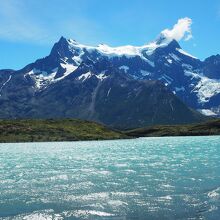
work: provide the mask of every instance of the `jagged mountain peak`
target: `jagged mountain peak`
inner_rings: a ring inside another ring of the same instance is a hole
[[[183,50],[175,39],[166,40],[162,34],[158,39],[142,46],[133,46],[129,45],[116,47],[112,47],[105,44],[100,44],[97,46],[89,46],[81,44],[73,40],[62,37],[54,45],[49,56],[38,60],[23,69],[19,72],[23,73],[34,81],[36,91],[41,91],[48,88],[49,86],[65,79],[70,79],[75,78],[75,74],[84,74],[84,83],[89,77],[91,72],[94,77],[101,80],[106,74],[110,75],[114,72],[127,74],[134,79],[143,80],[158,80],[165,84],[169,89],[191,107],[198,109],[210,109],[214,107],[218,108],[218,95],[220,92],[220,81],[215,81],[220,78],[219,69],[220,67],[219,56],[215,56],[208,60],[210,62],[201,61]],[[85,72],[82,71],[80,66],[87,65]]]
[[[69,43],[67,39],[62,36],[59,40],[59,41],[55,43],[51,51],[50,55],[58,57],[64,57],[68,55],[70,51],[69,48]]]
[[[169,42],[168,46],[176,49],[181,49],[181,47],[179,43],[174,39],[173,40]]]
[[[176,40],[168,41],[162,38],[162,36],[156,40],[147,44],[145,44],[142,46],[138,46],[128,45],[113,47],[103,43],[96,46],[90,46],[78,43],[76,40],[68,39],[67,39],[62,36],[57,43],[55,43],[52,49],[51,54],[57,54],[61,57],[67,57],[73,55],[77,52],[81,52],[86,51],[89,53],[96,52],[102,55],[107,56],[134,56],[142,56],[144,52],[150,55],[157,49],[167,47],[171,49],[181,49],[181,48],[179,44]]]
[[[160,46],[170,46],[170,45],[176,48],[181,48],[178,42],[176,41],[178,40],[172,39],[168,39],[163,33],[159,33],[161,34],[156,38],[155,43]]]
[[[61,36],[58,42],[59,43],[66,42],[68,40],[63,36]]]
[[[62,36],[57,43],[55,43],[47,60],[47,63],[50,63],[49,68],[43,68],[42,70],[52,73],[54,69],[60,65],[60,63],[69,65],[67,68],[76,69],[81,63],[87,60],[94,62],[103,58],[109,59],[111,63],[114,62],[113,66],[115,66],[115,61],[117,60],[117,68],[122,69],[126,72],[128,72],[135,77],[141,77],[146,78],[146,75],[151,75],[155,68],[155,60],[162,56],[170,62],[169,59],[174,59],[174,63],[181,59],[187,59],[188,65],[196,57],[194,57],[182,50],[178,42],[174,39],[170,41],[164,40],[161,34],[161,38],[149,43],[142,46],[134,46],[130,45],[114,47],[109,46],[106,44],[100,44],[97,46],[89,46],[81,44],[76,41],[71,39],[67,39]],[[128,64],[130,59],[135,59],[136,64],[132,67]],[[135,70],[136,65],[140,65],[144,68],[137,67]],[[103,70],[108,69],[102,65]],[[64,73],[64,70],[60,71]],[[170,63],[167,64],[171,65]]]
[[[62,37],[54,45],[50,53],[47,57],[40,59],[17,72],[5,74],[5,70],[0,75],[1,84],[0,99],[10,100],[11,94],[17,94],[19,90],[17,98],[12,100],[28,100],[29,102],[24,111],[19,112],[19,116],[26,116],[63,117],[77,117],[95,120],[111,125],[117,121],[128,121],[130,117],[135,126],[143,125],[149,123],[175,123],[187,122],[178,115],[188,113],[193,121],[197,120],[194,116],[193,112],[185,107],[175,97],[176,94],[181,100],[192,108],[217,112],[220,108],[219,104],[220,96],[220,82],[210,79],[204,75],[214,71],[206,64],[206,69],[201,67],[203,62],[195,59],[181,49],[179,43],[175,40],[168,41],[161,39],[142,46],[128,46],[111,47],[105,44],[101,44],[97,46],[87,46],[79,43],[73,40]],[[110,121],[105,121],[106,116],[111,114],[112,105],[116,110]],[[15,114],[14,107],[18,102],[11,104],[11,115]],[[131,113],[124,118],[124,110],[131,109]],[[45,111],[40,108],[50,102],[49,108]],[[126,105],[121,110],[121,104],[125,100],[129,100]],[[6,113],[0,111],[0,116],[5,117]],[[176,110],[181,111],[182,108],[186,108],[183,112],[175,113]],[[166,118],[165,122],[156,118]],[[216,76],[220,73],[216,67]],[[151,85],[153,81],[157,82],[155,85]],[[103,102],[106,108],[102,110]],[[51,109],[55,110],[52,116]],[[173,114],[177,115],[174,121]],[[160,109],[155,108],[160,104]],[[156,112],[160,111],[158,117]],[[38,106],[35,110],[35,104]],[[138,124],[134,124],[136,120]]]
[[[174,39],[169,42],[162,39],[158,40],[142,46],[133,46],[129,45],[116,47],[111,47],[105,44],[100,44],[97,46],[89,46],[81,44],[72,39],[68,39],[62,36],[54,45],[50,54],[46,58],[40,59],[26,68],[25,72],[31,76],[36,82],[37,88],[45,88],[50,84],[58,81],[73,73],[83,62],[92,66],[98,62],[97,71],[109,71],[110,66],[128,74],[135,78],[146,79],[157,79],[157,75],[162,73],[157,73],[159,67],[161,70],[161,66],[165,61],[167,66],[171,66],[175,63],[188,57],[192,58],[189,54],[185,53],[181,48],[178,42]],[[188,58],[188,65],[190,63]]]
[[[76,40],[72,39],[68,39],[63,36],[59,37],[61,38],[56,42],[58,45],[70,45],[77,44],[75,45],[79,44]]]
[[[207,62],[211,61],[220,60],[220,54],[215,54],[217,55],[213,55],[205,59],[204,61]]]

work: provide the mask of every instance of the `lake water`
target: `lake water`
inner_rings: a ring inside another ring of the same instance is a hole
[[[133,220],[194,219],[203,219],[220,220],[220,135],[211,137],[175,137],[153,138],[143,138],[131,140],[77,142],[0,144],[0,219],[76,219]]]

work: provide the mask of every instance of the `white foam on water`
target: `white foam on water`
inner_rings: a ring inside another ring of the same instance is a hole
[[[60,214],[56,214],[55,215],[54,210],[50,209],[49,210],[33,211],[35,212],[19,215],[15,216],[11,218],[8,219],[21,220],[63,220],[63,218]]]
[[[212,184],[219,183],[220,136],[207,137],[184,137],[142,138],[133,140],[76,142],[46,143],[1,144],[0,171],[0,183],[1,187],[0,200],[0,207],[4,207],[5,213],[9,213],[13,205],[23,207],[15,217],[22,219],[57,219],[68,218],[95,219],[115,218],[121,214],[133,213],[141,216],[163,219],[164,213],[166,213],[168,220],[177,215],[184,219],[182,210],[193,213],[205,209],[199,214],[206,219],[215,219],[220,196],[220,186],[208,190]],[[44,210],[45,206],[52,209],[61,204],[60,212],[56,213],[52,210]],[[36,210],[38,206],[41,210]],[[4,215],[4,220],[8,219]]]
[[[216,188],[216,189],[209,192],[207,193],[209,194],[207,194],[209,198],[214,199],[219,199],[220,197],[220,187]]]
[[[66,216],[64,217],[75,217],[79,218],[83,217],[94,216],[105,217],[116,216],[112,213],[102,211],[92,210],[75,210],[73,211],[65,211],[62,213]]]

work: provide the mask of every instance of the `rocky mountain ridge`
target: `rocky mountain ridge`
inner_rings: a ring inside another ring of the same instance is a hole
[[[204,61],[198,59],[184,51],[175,40],[168,40],[161,35],[157,40],[141,47],[125,46],[113,48],[103,44],[96,47],[82,45],[73,40],[68,40],[63,37],[54,45],[49,55],[30,64],[18,71],[8,70],[0,70],[0,118],[61,118],[72,117],[97,121],[113,127],[130,128],[156,124],[172,124],[189,123],[204,120],[204,117],[194,110],[198,110],[207,115],[218,115],[220,107],[220,75],[218,68],[220,61],[219,55],[208,58]]]

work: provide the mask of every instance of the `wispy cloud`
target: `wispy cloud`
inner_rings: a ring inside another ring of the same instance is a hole
[[[186,41],[190,40],[193,36],[192,35],[191,27],[192,23],[192,19],[186,17],[178,20],[178,22],[174,25],[172,29],[166,29],[161,32],[166,38],[171,40],[174,39],[178,41],[182,40],[182,39]]]
[[[7,0],[5,1],[0,1],[0,38],[13,41],[21,41],[44,44],[47,43],[51,43],[57,40],[61,36],[71,37],[82,40],[86,42],[91,41],[88,43],[95,43],[97,36],[102,35],[102,31],[99,28],[97,24],[86,18],[78,15],[81,8],[79,4],[75,4],[79,6],[71,8],[72,15],[64,18],[58,12],[54,12],[51,8],[50,13],[43,8],[40,12],[39,9],[39,4],[42,8],[42,0],[40,3],[32,2],[28,5],[28,1],[14,0]],[[45,7],[48,7],[47,2],[45,2]],[[80,5],[85,8],[83,4]]]
[[[50,44],[57,40],[61,35],[67,37],[89,44],[95,44],[103,39],[106,41],[112,42],[112,38],[107,30],[106,25],[96,19],[92,20],[91,12],[89,13],[91,5],[90,6],[81,0],[67,1],[62,6],[62,1],[57,0],[53,0],[53,5],[51,5],[51,1],[38,0],[38,1],[31,0],[27,1],[21,0],[0,0],[0,38],[13,41],[20,41],[44,44]],[[183,39],[188,40],[192,38],[191,28],[192,20],[186,17],[178,20],[177,24],[174,25],[172,29],[166,29],[162,31],[166,38],[179,40]],[[118,29],[117,23],[119,19],[113,23]],[[107,23],[111,25],[111,22]],[[122,25],[118,26],[122,28]]]
[[[42,41],[49,36],[46,30],[35,22],[32,19],[24,10],[25,8],[24,2],[15,0],[8,0],[6,1],[0,1],[0,38],[11,40],[19,40],[38,41]]]

